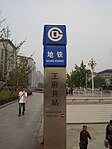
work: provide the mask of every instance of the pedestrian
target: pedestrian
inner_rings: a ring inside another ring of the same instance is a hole
[[[105,139],[108,140],[109,148],[110,149],[112,149],[112,120],[110,120],[110,122],[106,127]]]
[[[83,129],[80,133],[80,144],[79,142],[80,149],[87,149],[88,143],[88,137],[91,141],[91,137],[88,131],[87,130],[87,125],[86,127],[84,124]]]
[[[19,92],[19,100],[18,98],[19,106],[19,112],[18,116],[21,116],[21,112],[22,112],[22,115],[26,114],[25,113],[25,105],[27,102],[27,93],[24,87],[21,87],[20,91]],[[21,111],[21,110],[22,110],[23,111]]]

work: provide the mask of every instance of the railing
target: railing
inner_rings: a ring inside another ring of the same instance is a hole
[[[81,97],[92,97],[93,96],[91,91],[74,91],[73,94],[69,94],[66,96],[70,96]],[[94,97],[112,97],[112,91],[94,91]]]
[[[95,97],[97,98],[93,97],[89,98],[85,97],[79,98],[73,98],[73,97],[70,99],[71,98],[67,99],[66,103],[67,101],[67,104],[71,104],[69,105],[76,104],[107,104],[112,103],[112,97]]]

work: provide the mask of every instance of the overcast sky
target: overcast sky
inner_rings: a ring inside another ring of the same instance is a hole
[[[67,73],[71,72],[75,64],[80,65],[82,59],[89,69],[88,62],[92,57],[97,62],[97,66],[95,67],[96,73],[105,69],[112,69],[112,0],[0,0],[0,8],[2,11],[2,17],[7,19],[7,23],[11,28],[12,35],[13,41],[16,44],[25,39],[27,39],[20,51],[20,52],[26,56],[30,56],[34,51],[36,51],[33,57],[36,63],[37,70],[43,71],[43,47],[42,43],[43,37],[43,29],[44,25],[61,24],[66,25],[67,29]]]

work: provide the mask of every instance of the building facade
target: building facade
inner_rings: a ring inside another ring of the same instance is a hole
[[[5,79],[3,78],[8,78],[9,72],[13,70],[16,66],[16,57],[17,53],[16,52],[16,48],[12,42],[8,39],[0,39],[0,71],[2,79],[3,80]]]
[[[28,64],[31,71],[31,73],[29,75],[29,85],[31,88],[35,88],[37,86],[36,75],[36,64],[33,58],[29,57],[28,60]]]
[[[16,74],[19,75],[19,73],[21,65],[25,65],[23,63],[26,61],[27,64],[29,69],[28,80],[29,85],[28,86],[32,87],[36,87],[37,85],[37,81],[36,68],[35,61],[32,59],[34,58],[22,56],[21,55],[17,55],[17,49],[12,42],[8,39],[0,39],[0,85],[1,87],[4,81],[7,82],[8,78],[9,80],[10,74],[10,73],[12,70],[16,70]],[[15,76],[17,81],[16,83],[18,82],[19,84],[19,78],[20,78],[19,76]]]
[[[39,83],[43,84],[43,75],[41,71],[37,71],[36,74],[37,72],[37,85],[39,85]]]
[[[112,84],[112,69],[107,69],[105,70],[104,70],[98,73],[98,75],[104,79],[105,79],[106,83],[106,85],[108,85]]]

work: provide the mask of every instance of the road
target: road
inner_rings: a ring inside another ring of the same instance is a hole
[[[28,98],[28,102],[26,105],[26,112],[24,116],[23,115],[19,117],[18,116],[18,103],[16,102],[12,104],[0,109],[0,149],[36,149],[38,148],[37,137],[41,123],[42,117],[43,99],[43,95],[39,93],[33,93],[33,96],[29,96]]]

